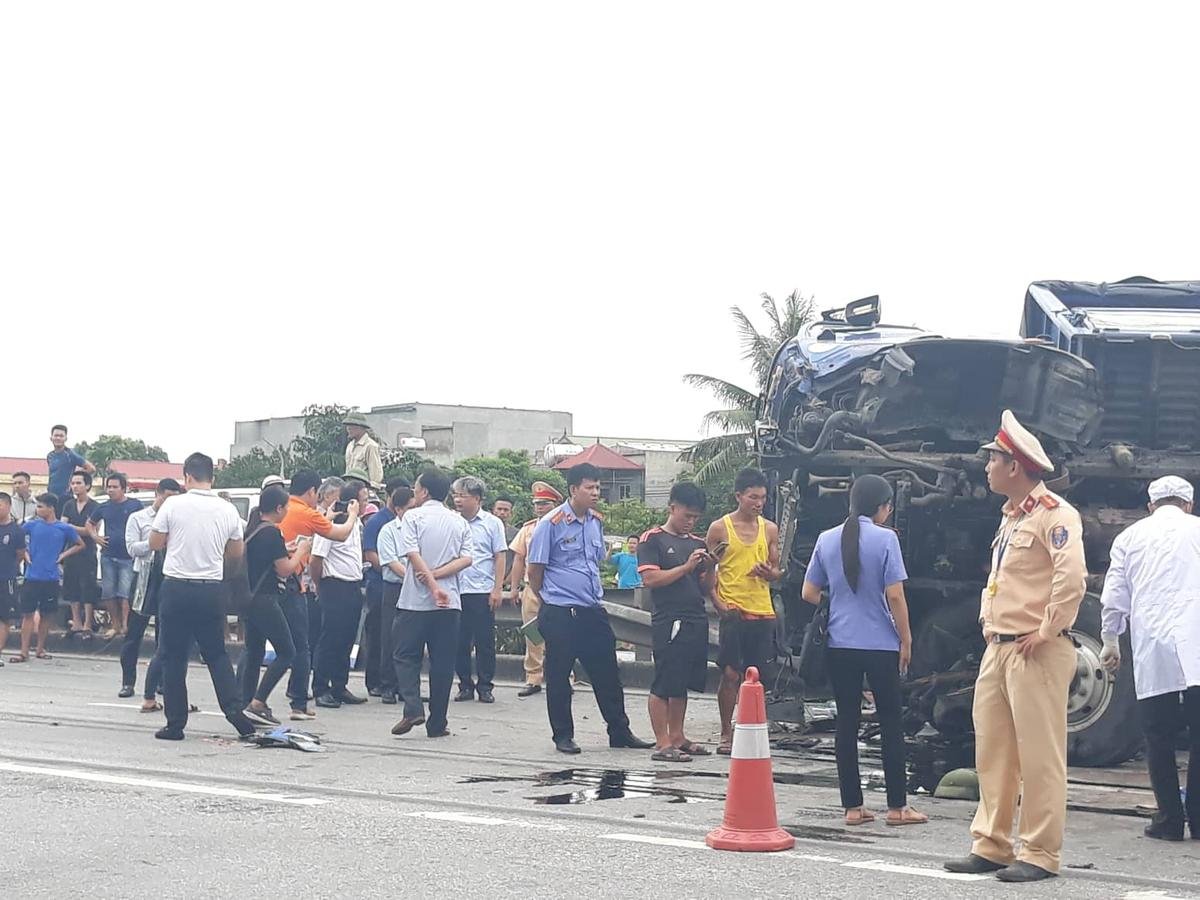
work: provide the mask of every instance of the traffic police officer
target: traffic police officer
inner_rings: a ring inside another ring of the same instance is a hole
[[[982,597],[980,620],[987,645],[975,687],[973,711],[980,803],[972,824],[973,845],[969,857],[944,863],[949,871],[967,873],[995,872],[1002,882],[1028,882],[1054,877],[1060,869],[1066,810],[1067,693],[1076,667],[1076,651],[1068,633],[1084,596],[1086,574],[1080,517],[1073,507],[1046,488],[1042,478],[1054,468],[1037,438],[1005,410],[999,434],[982,449],[991,451],[986,473],[991,491],[1008,497],[992,550],[992,570]],[[1020,795],[1020,854],[1014,854],[1011,830]]]
[[[600,470],[587,462],[568,469],[569,500],[540,521],[534,529],[527,560],[529,586],[541,605],[537,623],[545,641],[545,670],[548,713],[556,749],[569,755],[581,752],[575,742],[570,675],[576,659],[581,662],[591,681],[596,701],[607,724],[610,747],[647,749],[655,745],[632,734],[624,707],[624,696],[615,654],[615,638],[604,607],[599,565],[605,556],[602,519],[595,509],[600,497]]]
[[[524,624],[536,619],[540,608],[540,601],[527,584],[523,584],[530,540],[534,529],[542,517],[546,515],[563,502],[563,497],[554,487],[545,482],[534,481],[531,488],[532,494],[531,499],[535,516],[521,527],[509,545],[514,559],[510,571],[510,590],[521,610],[521,619]],[[544,644],[534,642],[526,638],[524,665],[527,685],[517,693],[522,698],[534,695],[542,690],[544,658]]]

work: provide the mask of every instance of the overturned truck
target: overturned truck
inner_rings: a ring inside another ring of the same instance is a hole
[[[1120,531],[1146,514],[1147,482],[1170,472],[1200,482],[1200,282],[1165,283],[1139,278],[1113,284],[1037,281],[1027,290],[1019,340],[949,339],[914,328],[881,325],[878,298],[868,298],[832,312],[779,349],[756,422],[756,452],[772,483],[768,513],[780,526],[784,574],[781,589],[784,645],[797,652],[812,609],[799,598],[805,568],[819,533],[845,520],[850,479],[866,472],[886,476],[895,486],[895,520],[910,577],[906,585],[913,627],[913,656],[906,690],[906,728],[912,740],[915,783],[931,789],[945,769],[973,764],[971,705],[974,680],[984,647],[978,623],[981,590],[986,582],[1001,499],[988,493],[980,444],[990,440],[1006,407],[1040,437],[1058,468],[1046,483],[1076,506],[1082,517],[1090,583],[1073,632],[1078,662],[1069,697],[1069,760],[1076,766],[1114,765],[1132,757],[1141,747],[1130,666],[1111,678],[1100,665],[1100,593],[1111,543]]]

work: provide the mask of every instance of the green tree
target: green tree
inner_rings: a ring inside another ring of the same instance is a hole
[[[115,459],[121,460],[170,461],[166,451],[156,445],[149,445],[143,440],[116,435],[107,435],[101,434],[94,443],[85,441],[75,444],[74,450],[97,467],[98,481],[107,476],[110,462]]]
[[[278,456],[269,456],[260,448],[254,447],[248,453],[235,457],[226,466],[215,473],[215,486],[219,488],[242,487],[258,487],[267,475],[280,473],[280,461]]]
[[[312,468],[322,475],[341,474],[345,466],[345,448],[348,440],[342,420],[353,408],[336,404],[324,405],[313,404],[301,411],[304,418],[304,433],[292,440],[289,450],[290,458],[290,471],[306,468]]]
[[[626,499],[613,504],[601,503],[599,510],[604,517],[604,529],[607,536],[639,536],[651,528],[662,524],[666,518],[666,511],[647,506],[644,502],[634,499]]]
[[[716,433],[698,442],[681,457],[693,466],[696,482],[706,486],[716,479],[748,464],[752,457],[752,432],[759,396],[765,392],[775,354],[783,343],[795,337],[813,318],[813,299],[804,297],[796,289],[780,303],[766,293],[761,294],[761,307],[768,319],[769,328],[763,333],[739,306],[731,307],[731,313],[736,323],[743,359],[749,363],[754,389],[748,389],[714,376],[699,374],[685,374],[684,379],[689,385],[707,390],[715,396],[721,407],[706,414],[703,421],[706,431]]]
[[[524,451],[504,449],[495,457],[474,457],[463,459],[456,464],[452,472],[455,477],[471,475],[482,479],[488,487],[484,506],[489,507],[496,498],[503,494],[511,496],[514,502],[513,522],[519,524],[533,517],[532,505],[530,500],[531,486],[534,481],[543,481],[554,486],[565,498],[566,494],[565,478],[558,471],[534,467],[528,453]]]
[[[411,450],[396,448],[388,448],[381,451],[384,478],[385,482],[396,477],[401,477],[407,480],[412,484],[424,468],[432,465],[432,461]]]

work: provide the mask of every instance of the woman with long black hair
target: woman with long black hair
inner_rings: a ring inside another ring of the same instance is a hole
[[[805,601],[817,605],[825,588],[830,595],[827,662],[837,706],[836,758],[846,825],[863,825],[876,817],[863,806],[858,754],[858,737],[864,676],[873,694],[882,735],[882,750],[888,806],[887,825],[925,824],[929,818],[908,806],[900,679],[907,669],[911,655],[911,638],[903,582],[908,578],[896,532],[883,526],[892,514],[893,490],[888,480],[876,475],[862,475],[853,482],[849,496],[849,515],[844,524],[819,535],[801,593]]]

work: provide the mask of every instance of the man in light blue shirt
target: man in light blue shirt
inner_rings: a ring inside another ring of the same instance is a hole
[[[389,497],[389,508],[394,516],[380,530],[376,540],[376,549],[382,582],[382,594],[380,616],[380,661],[378,685],[382,703],[393,706],[397,701],[397,682],[394,655],[393,630],[399,598],[407,568],[407,559],[401,551],[401,531],[403,518],[415,503],[413,488],[401,485]]]
[[[574,739],[570,674],[577,659],[583,666],[591,681],[596,701],[607,724],[610,747],[648,749],[655,745],[632,734],[624,706],[624,696],[615,654],[615,638],[603,605],[600,566],[605,557],[602,518],[594,511],[600,496],[600,470],[590,463],[582,463],[567,469],[568,501],[544,517],[534,529],[527,560],[529,588],[539,599],[538,627],[546,642],[545,671],[548,713],[556,749],[569,755],[581,752]]]
[[[418,724],[425,724],[428,737],[447,737],[447,712],[454,671],[460,610],[460,573],[472,564],[470,528],[464,519],[444,506],[451,480],[441,471],[431,467],[421,474],[414,489],[417,506],[402,517],[400,529],[400,551],[407,564],[392,630],[398,696],[405,706],[403,718],[391,729],[394,735],[404,735]],[[429,657],[429,716],[427,722],[420,696],[421,661],[427,649]]]
[[[459,683],[459,691],[455,698],[456,702],[473,700],[478,691],[478,700],[483,703],[494,703],[495,647],[495,611],[501,603],[507,548],[503,521],[482,508],[486,485],[481,479],[467,475],[455,481],[451,488],[455,507],[469,526],[471,533],[473,564],[460,575],[461,610],[456,667]],[[477,681],[472,680],[471,655],[472,645],[475,649]]]

